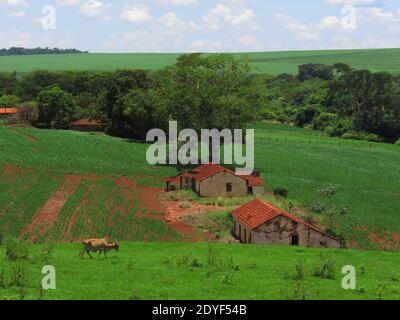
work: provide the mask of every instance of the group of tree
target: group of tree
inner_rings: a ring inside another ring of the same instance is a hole
[[[51,48],[45,47],[47,48],[30,48],[16,47],[12,47],[7,49],[6,48],[0,49],[0,56],[22,55],[32,55],[53,54],[66,54],[85,53],[89,53],[86,51],[82,51],[75,49],[67,49]]]
[[[167,129],[169,120],[177,120],[181,128],[207,129],[244,128],[250,121],[273,120],[325,131],[331,135],[347,138],[394,142],[400,138],[400,78],[386,73],[375,73],[365,70],[355,70],[343,63],[333,65],[309,64],[300,66],[298,75],[283,74],[276,76],[253,74],[247,62],[235,60],[233,56],[226,54],[204,56],[200,54],[188,54],[180,57],[175,64],[156,71],[132,70],[120,70],[112,72],[59,72],[37,71],[22,76],[6,73],[0,74],[0,104],[11,106],[29,103],[30,111],[37,107],[37,118],[31,123],[41,127],[67,128],[71,121],[82,118],[97,119],[107,124],[106,133],[127,138],[144,139],[149,129],[157,128]]]

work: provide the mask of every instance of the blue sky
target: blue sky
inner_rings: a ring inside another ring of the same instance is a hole
[[[216,0],[121,0],[117,1],[99,0],[0,0],[0,47],[20,46],[29,47],[45,46],[67,48],[73,47],[94,52],[231,52],[324,49],[376,48],[400,47],[400,0],[394,0]],[[44,28],[50,20],[55,22],[54,28]],[[50,11],[42,12],[43,6],[50,6]]]

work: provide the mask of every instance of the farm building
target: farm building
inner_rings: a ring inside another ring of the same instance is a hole
[[[175,177],[166,178],[166,191],[172,191],[182,189],[191,189],[202,197],[243,197],[249,195],[264,194],[264,181],[257,172],[252,175],[237,175],[235,171],[223,167],[215,164],[205,164],[195,169],[183,173]]]
[[[76,131],[89,132],[94,132],[103,131],[103,127],[101,121],[97,120],[81,119],[70,123],[72,124],[71,125],[71,129]]]
[[[7,120],[13,116],[17,114],[18,109],[16,108],[0,108],[0,120]]]
[[[243,243],[254,244],[277,244],[310,247],[315,247],[338,248],[342,247],[342,242],[333,236],[306,222],[296,217],[261,200],[256,199],[240,207],[232,212],[233,220],[233,235]]]

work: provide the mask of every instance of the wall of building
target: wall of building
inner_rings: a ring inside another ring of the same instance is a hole
[[[285,217],[281,216],[259,227],[255,230],[249,230],[238,221],[234,221],[234,232],[236,237],[244,243],[265,244],[273,244],[292,245],[292,235],[298,235],[299,239],[299,246],[310,247],[319,247],[340,248],[342,243],[317,231],[305,226]],[[246,240],[244,237],[244,230],[246,230]],[[242,232],[240,237],[239,230],[240,228]]]
[[[254,195],[263,194],[265,193],[265,187],[263,186],[253,186],[253,193]]]
[[[196,183],[196,189],[200,196],[205,197],[220,197],[218,196],[227,197],[243,197],[247,195],[247,181],[244,179],[236,176],[227,172],[221,172],[217,174],[200,182]],[[227,192],[226,188],[228,183],[232,183],[232,192]]]

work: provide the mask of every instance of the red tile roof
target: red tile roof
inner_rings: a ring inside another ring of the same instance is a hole
[[[182,173],[179,177],[188,177],[193,178],[198,181],[202,181],[215,175],[221,172],[227,172],[233,175],[237,176],[246,180],[249,186],[264,186],[264,181],[262,178],[249,175],[237,175],[234,171],[216,164],[211,163],[209,164],[205,164],[198,167],[188,172]]]
[[[232,212],[233,217],[240,221],[242,224],[251,230],[253,230],[262,225],[280,216],[286,217],[287,218],[314,230],[331,238],[335,240],[340,241],[340,240],[331,235],[308,223],[283,210],[278,208],[259,199],[256,199],[240,207]]]
[[[79,119],[81,120],[78,120],[71,122],[71,125],[78,126],[99,126],[101,125],[101,121],[99,120]]]
[[[0,108],[0,114],[16,114],[18,110],[17,108]]]

